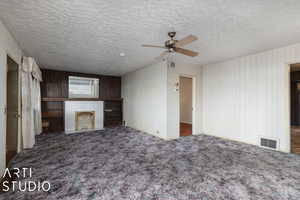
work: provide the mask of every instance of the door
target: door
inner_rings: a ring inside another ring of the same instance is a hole
[[[7,57],[7,97],[6,118],[6,165],[8,165],[9,161],[17,154],[18,140],[18,134],[19,106],[19,88],[18,84],[19,86],[18,64],[15,62],[9,57]]]

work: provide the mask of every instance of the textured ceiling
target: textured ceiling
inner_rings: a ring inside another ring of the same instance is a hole
[[[228,59],[290,44],[300,42],[300,0],[294,0],[110,0],[0,0],[0,18],[11,32],[27,54],[36,58],[41,66],[56,69],[105,74],[120,75],[151,63],[162,50],[141,47],[141,43],[152,44],[160,44],[166,40],[168,31],[176,29],[178,38],[191,34],[197,35],[200,40],[186,47],[201,52],[197,58],[190,58],[176,54],[176,59],[189,63],[200,64],[212,63]],[[126,53],[125,57],[118,56],[122,52]]]

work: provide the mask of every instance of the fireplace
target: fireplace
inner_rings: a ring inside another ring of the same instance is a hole
[[[81,111],[79,112],[75,112],[75,117],[76,123],[75,121],[76,127],[76,131],[89,130],[95,129],[95,111]]]
[[[65,104],[65,133],[69,134],[72,133],[80,132],[84,131],[101,130],[103,129],[103,101],[66,101]]]

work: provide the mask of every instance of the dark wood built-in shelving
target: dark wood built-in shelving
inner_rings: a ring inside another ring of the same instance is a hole
[[[64,101],[104,101],[104,126],[112,126],[122,124],[122,109],[121,86],[121,77],[113,76],[107,76],[91,74],[87,74],[74,72],[60,71],[54,70],[42,69],[43,79],[41,86],[42,116],[43,122],[48,123],[48,127],[44,128],[44,132],[64,132]],[[99,78],[99,98],[68,98],[68,76],[77,76],[84,77]]]

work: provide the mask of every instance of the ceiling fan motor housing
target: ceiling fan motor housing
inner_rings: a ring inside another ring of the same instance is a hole
[[[174,50],[175,46],[176,40],[170,39],[172,40],[167,40],[165,43],[165,47],[169,49],[173,48]]]
[[[172,38],[173,39],[175,37],[176,33],[177,32],[168,32],[168,36]]]
[[[165,47],[168,48],[169,52],[174,52],[175,48],[175,43],[178,41],[174,39],[174,38],[176,34],[176,32],[169,32],[168,35],[171,39],[166,41],[165,43]]]

